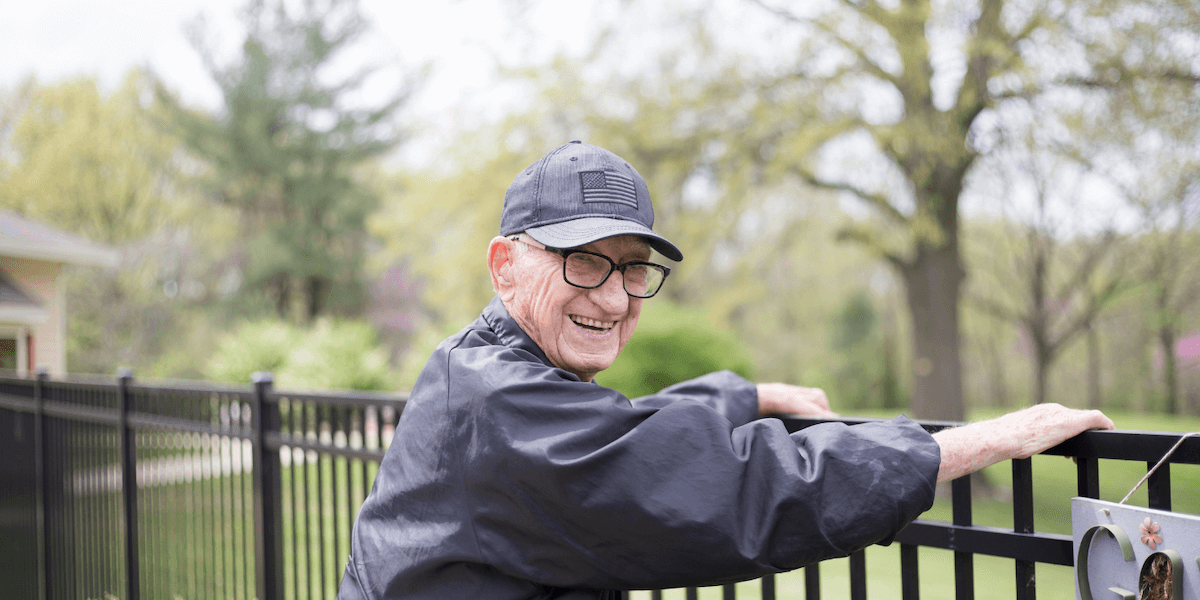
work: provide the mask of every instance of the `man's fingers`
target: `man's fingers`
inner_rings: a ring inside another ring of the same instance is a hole
[[[779,383],[758,384],[760,411],[761,415],[786,413],[802,416],[825,417],[838,416],[830,408],[830,403],[824,391],[818,388],[811,388]]]

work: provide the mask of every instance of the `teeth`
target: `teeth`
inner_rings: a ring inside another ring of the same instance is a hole
[[[593,319],[577,315],[571,315],[571,319],[578,324],[598,329],[606,330],[612,328],[616,322],[606,322]]]

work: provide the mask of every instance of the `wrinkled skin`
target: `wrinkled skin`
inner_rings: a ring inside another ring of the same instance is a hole
[[[562,258],[531,245],[497,236],[489,246],[488,259],[493,285],[511,316],[543,351],[555,366],[575,374],[583,381],[591,381],[597,373],[609,367],[634,333],[644,300],[628,296],[623,288],[622,273],[615,272],[597,289],[582,289],[566,283],[562,275]],[[650,259],[650,247],[637,236],[623,235],[604,239],[585,245],[581,249],[602,254],[619,264]]]

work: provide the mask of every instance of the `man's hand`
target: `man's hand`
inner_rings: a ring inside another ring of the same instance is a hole
[[[803,387],[780,383],[757,384],[759,412],[760,416],[765,416],[775,414],[789,414],[806,417],[834,417],[838,415],[831,411],[829,402],[823,390],[816,388]]]
[[[963,476],[1004,460],[1027,458],[1050,448],[1084,431],[1092,429],[1114,429],[1113,421],[1099,411],[1070,409],[1057,404],[1040,404],[995,419],[960,427],[944,430],[932,435],[941,447],[942,461],[938,476],[939,483]]]

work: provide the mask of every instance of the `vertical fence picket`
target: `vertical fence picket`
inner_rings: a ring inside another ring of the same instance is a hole
[[[271,392],[273,380],[271,373],[256,373],[255,378],[255,391],[253,399],[252,417],[254,425],[254,462],[253,467],[255,492],[256,558],[256,581],[259,600],[276,600],[282,597],[281,579],[282,575],[282,531],[280,511],[282,504],[279,450],[270,448],[267,443],[268,434],[278,434],[281,427],[278,404],[267,397]]]
[[[820,570],[819,563],[815,563],[804,567],[805,587],[805,600],[818,600],[821,598],[820,585]]]
[[[866,566],[865,557],[865,551],[861,550],[850,555],[849,560],[850,596],[852,600],[866,600],[867,596]]]
[[[920,595],[919,580],[918,546],[909,544],[900,544],[899,548],[901,564],[901,596],[903,600],[918,600]]]
[[[1014,531],[1018,533],[1034,533],[1034,516],[1032,470],[1032,459],[1012,459],[1012,482]],[[1036,600],[1036,570],[1035,563],[1031,561],[1015,560],[1015,579],[1017,600]]]
[[[47,600],[49,592],[50,559],[47,534],[48,528],[46,509],[48,497],[46,470],[46,427],[44,411],[44,390],[48,375],[47,370],[43,368],[38,370],[34,384],[34,393],[35,411],[33,417],[34,462],[35,482],[35,509],[37,580],[37,600]]]
[[[127,600],[138,600],[140,596],[140,578],[139,574],[136,457],[134,433],[129,424],[129,409],[130,397],[129,386],[134,375],[131,370],[121,370],[118,379],[118,403],[120,414],[119,432],[122,478],[122,497],[124,505],[125,568],[126,596]]]
[[[963,476],[951,482],[952,492],[952,521],[955,526],[972,526],[971,487],[970,476]],[[956,600],[974,600],[974,570],[973,553],[955,550],[954,554],[956,589]]]
[[[1148,478],[1146,483],[1148,498],[1148,506],[1154,509],[1170,511],[1172,504],[1170,479],[1170,462],[1163,462]],[[1158,461],[1148,461],[1147,470],[1153,469]]]
[[[330,456],[331,468],[331,517],[334,531],[332,543],[333,562],[336,575],[343,559],[342,546],[342,510],[339,506],[341,493],[344,488],[342,482],[338,476],[339,466],[344,460],[336,456]],[[329,444],[335,448],[340,447],[340,416],[342,411],[337,407],[329,407]]]
[[[1099,463],[1098,459],[1087,457],[1077,457],[1077,492],[1079,496],[1089,498],[1098,499],[1100,495],[1098,467]]]
[[[762,600],[775,600],[776,596],[775,587],[775,576],[772,574],[768,574],[761,578],[761,596]]]

